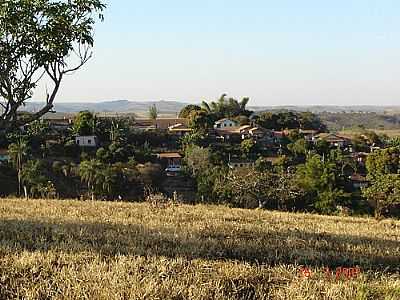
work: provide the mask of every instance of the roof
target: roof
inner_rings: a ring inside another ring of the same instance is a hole
[[[135,120],[135,126],[138,127],[145,127],[152,126],[156,125],[157,129],[163,129],[167,130],[169,127],[177,124],[181,124],[187,126],[188,126],[188,119],[184,118],[157,118],[156,120],[148,119],[139,119],[139,118]]]
[[[215,128],[215,131],[220,134],[239,134],[240,132],[240,127],[227,127],[225,128]]]
[[[180,131],[189,132],[193,130],[184,124],[179,123],[171,126],[169,126],[168,130],[174,132],[182,132]]]
[[[251,127],[250,125],[242,125],[244,126],[240,126],[239,129],[240,131],[248,129],[252,128]]]
[[[74,137],[79,138],[97,138],[97,136],[95,135],[77,135]]]
[[[330,133],[322,133],[318,135],[317,138],[323,139],[329,142],[335,142],[348,141],[352,140],[349,138],[341,135]]]
[[[282,137],[286,136],[286,135],[284,131],[273,131],[273,135],[277,137]]]
[[[268,157],[264,157],[264,160],[269,162],[271,163],[273,163],[277,162],[280,158],[280,157],[275,156],[272,156]]]
[[[238,123],[237,122],[228,118],[225,118],[221,119],[215,122],[215,124],[217,124],[221,123],[225,121],[229,121],[234,123]]]
[[[320,131],[316,130],[306,130],[300,129],[300,133],[305,134],[316,134]]]
[[[182,157],[179,153],[175,152],[171,152],[173,153],[159,153],[158,156],[160,159],[167,158],[182,158]]]
[[[350,178],[352,181],[357,182],[368,182],[367,178],[364,176],[358,173],[354,173],[356,174],[351,175]]]
[[[261,128],[257,127],[254,127],[252,128],[248,131],[252,133],[256,131],[260,132],[264,132],[265,131]]]

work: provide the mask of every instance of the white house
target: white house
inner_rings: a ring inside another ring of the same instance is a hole
[[[235,121],[225,118],[220,120],[219,120],[215,122],[214,127],[216,129],[222,129],[226,128],[235,127],[237,126],[237,123]]]
[[[249,168],[254,167],[255,163],[253,161],[249,161],[233,160],[235,161],[230,161],[228,164],[229,168],[233,169],[240,168]]]
[[[93,136],[76,136],[75,139],[76,144],[80,146],[81,147],[97,147],[98,145],[98,140],[97,136],[91,135]]]

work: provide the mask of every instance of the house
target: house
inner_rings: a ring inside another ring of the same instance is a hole
[[[351,145],[352,143],[351,139],[347,137],[341,135],[330,133],[323,133],[316,136],[315,135],[314,142],[316,142],[319,140],[324,140],[334,147],[344,148]]]
[[[243,140],[244,139],[251,138],[255,140],[257,140],[264,137],[265,133],[265,132],[262,128],[258,127],[254,127],[249,125],[244,125],[240,127],[239,128],[239,132],[241,135]]]
[[[218,129],[214,129],[214,134],[213,134],[217,140],[222,140],[223,142],[231,140],[239,141],[242,139],[240,134],[239,127],[235,127],[237,126],[233,127],[226,127]]]
[[[214,128],[217,129],[223,129],[228,128],[237,127],[237,122],[229,119],[228,118],[224,118],[219,120],[214,123]]]
[[[182,157],[179,153],[175,152],[167,152],[163,153],[159,153],[157,156],[159,160],[160,159],[166,167],[165,172],[166,170],[167,174],[172,176],[177,174],[174,173],[180,172],[182,168]]]
[[[305,140],[310,142],[314,140],[315,136],[317,135],[319,131],[317,130],[308,130],[300,129],[299,133],[300,132],[303,135]]]
[[[154,120],[152,119],[139,118],[134,121],[136,122],[135,123],[134,128],[140,130],[148,131],[149,130],[162,130],[167,131],[170,127],[178,124],[182,124],[182,126],[188,126],[188,119],[184,118],[158,118]]]
[[[355,161],[362,165],[365,165],[368,155],[368,153],[364,152],[355,152],[351,154],[351,158]]]
[[[50,128],[59,131],[65,131],[72,127],[73,123],[73,119],[67,118],[61,118],[59,119],[45,119],[46,122],[48,122]]]
[[[349,177],[349,178],[352,183],[354,189],[359,189],[368,187],[369,182],[366,177],[360,174],[356,173],[355,173]]]
[[[97,147],[98,145],[98,140],[97,136],[93,135],[89,136],[76,136],[75,139],[76,144],[80,146],[81,147]]]
[[[0,149],[0,163],[6,162],[8,161],[10,157],[9,158],[8,150],[6,149]]]
[[[255,164],[254,161],[240,160],[232,160],[228,162],[228,167],[232,169],[243,168],[249,168],[254,167]]]
[[[168,132],[175,135],[179,137],[181,137],[191,132],[193,130],[184,124],[180,123],[177,124],[173,125],[169,127],[168,128]]]

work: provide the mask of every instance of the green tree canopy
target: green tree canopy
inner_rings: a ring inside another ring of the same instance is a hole
[[[235,117],[243,115],[244,116],[250,116],[252,113],[252,111],[247,110],[246,107],[250,99],[246,97],[239,101],[233,98],[227,98],[227,94],[223,94],[217,101],[209,103],[203,101],[201,107],[204,110],[209,114],[213,116],[214,120],[226,117],[228,118]]]
[[[180,111],[179,116],[181,118],[188,118],[190,113],[194,111],[201,111],[202,109],[201,107],[197,105],[190,104],[186,106]]]
[[[150,119],[155,120],[157,119],[158,115],[158,111],[156,106],[155,104],[149,107],[149,115]]]
[[[91,135],[96,133],[96,129],[98,121],[97,120],[96,116],[92,113],[88,111],[82,111],[75,117],[74,121],[73,132],[78,135]]]
[[[99,0],[73,0],[65,1],[37,0],[33,1],[8,0],[0,2],[0,129],[8,129],[29,123],[39,118],[52,109],[53,104],[65,75],[70,74],[82,67],[92,56],[91,50],[94,43],[93,35],[95,22],[98,17],[103,18],[101,13],[106,6]],[[46,94],[46,101],[43,107],[35,113],[20,115],[17,110],[28,100],[32,97],[34,91],[39,81],[46,77],[53,83],[53,88]]]

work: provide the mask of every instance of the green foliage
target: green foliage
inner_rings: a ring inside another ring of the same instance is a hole
[[[378,218],[391,207],[398,205],[400,205],[400,181],[399,172],[400,162],[399,158],[400,152],[400,148],[396,147],[389,148],[375,151],[368,156],[366,164],[368,175],[367,177],[370,181],[370,186],[362,190],[363,196],[368,199],[372,203],[374,203],[375,215]]]
[[[394,147],[375,151],[369,154],[366,162],[366,166],[368,171],[368,178],[372,181],[380,176],[388,174],[394,174],[398,173],[400,160],[399,159],[400,152],[400,148]]]
[[[312,130],[325,131],[326,128],[318,116],[310,112],[306,112],[300,113],[289,111],[285,111],[276,113],[270,112],[264,112],[259,115],[257,119],[257,124],[264,128],[269,129],[279,130],[292,129],[297,129]]]
[[[327,141],[323,139],[318,139],[316,143],[314,148],[317,153],[318,154],[322,156],[323,155],[327,155],[330,151],[330,145]]]
[[[204,132],[208,129],[212,127],[213,123],[213,119],[211,115],[205,111],[203,110],[194,110],[189,113],[188,117],[189,123],[189,127],[196,131]]]
[[[147,166],[142,170],[137,170],[135,165],[122,163],[110,164],[103,163],[95,158],[91,160],[86,160],[81,163],[79,167],[79,173],[82,182],[86,183],[88,190],[91,195],[92,199],[99,197],[106,199],[112,200],[123,195],[132,195],[132,191],[137,192],[141,183],[140,180],[139,171],[143,177],[143,181],[149,179],[145,176],[150,176],[151,181],[155,175],[153,173],[160,175],[160,168],[149,170]]]
[[[211,155],[210,150],[209,148],[205,148],[194,145],[187,147],[184,160],[188,168],[190,173],[195,177],[212,166],[211,161]]]
[[[251,139],[246,139],[241,142],[241,148],[242,156],[246,158],[247,158],[254,152],[256,147],[256,143]]]
[[[156,106],[155,104],[149,107],[149,118],[153,120],[156,120],[158,116],[158,111]]]
[[[189,118],[189,115],[194,111],[201,111],[202,109],[201,107],[197,105],[189,104],[182,109],[179,114],[179,118]]]
[[[22,169],[28,158],[30,153],[30,148],[26,139],[22,137],[19,137],[14,143],[10,144],[8,148],[8,152],[10,156],[12,162],[17,171],[18,175],[18,191],[19,195],[21,195],[22,173],[21,175]]]
[[[95,199],[95,195],[98,188],[101,184],[101,170],[104,166],[100,161],[93,159],[91,160],[85,160],[81,162],[79,168],[79,172],[82,182],[86,183],[89,191],[91,193],[93,201]]]
[[[295,156],[293,157],[300,158],[298,157],[304,158],[309,152],[311,147],[310,146],[308,142],[304,139],[299,139],[292,143],[287,146],[289,151]]]
[[[53,108],[53,103],[59,90],[63,78],[83,66],[91,57],[91,49],[94,43],[93,34],[95,21],[98,17],[103,18],[102,12],[105,7],[100,0],[80,0],[62,1],[38,0],[32,1],[8,0],[0,5],[0,95],[6,102],[0,115],[0,128],[10,129],[14,126],[24,125],[38,119]],[[31,98],[41,78],[45,81],[45,77],[53,83],[53,88],[47,95],[46,104],[38,111],[32,114],[19,114],[18,109]]]
[[[226,98],[227,94],[223,94],[216,102],[212,102],[209,104],[203,100],[202,105],[202,109],[208,113],[212,117],[214,121],[223,118],[230,118],[240,116],[245,116],[249,117],[252,113],[252,111],[247,110],[246,107],[250,99],[246,97],[239,101],[233,98]]]
[[[31,197],[48,198],[56,198],[56,188],[50,177],[47,166],[43,161],[39,160],[30,160],[23,166],[21,174],[22,182],[27,189],[28,193]]]
[[[337,162],[328,157],[324,159],[318,155],[314,155],[309,157],[304,165],[297,166],[297,181],[300,187],[304,189],[308,194],[311,207],[322,213],[332,213],[336,210],[336,206],[340,204],[346,204],[347,200],[347,196],[340,187],[338,178],[340,170],[338,168]]]
[[[97,129],[98,121],[95,115],[92,113],[88,111],[82,111],[75,117],[74,121],[73,130],[73,134],[85,136],[86,135],[92,135],[96,134]]]
[[[279,209],[288,209],[296,207],[295,202],[301,200],[303,192],[298,186],[294,184],[293,175],[289,174],[278,174],[266,171],[260,172],[254,169],[236,169],[229,172],[221,182],[217,185],[217,189],[221,196],[230,204],[236,207],[252,208],[261,207]]]
[[[157,189],[161,182],[163,173],[162,174],[162,169],[161,165],[148,162],[148,163],[138,167],[138,170],[141,176],[141,179],[145,187],[150,187],[154,189]]]
[[[193,145],[200,146],[204,142],[205,136],[200,132],[193,132],[183,136],[179,141],[180,144],[183,151],[186,151],[187,148]]]
[[[400,207],[400,174],[384,174],[380,173],[379,175],[375,176],[374,180],[370,186],[362,190],[363,196],[373,203],[375,208],[375,217],[380,218],[384,214],[389,214],[389,209],[396,206]]]
[[[388,141],[388,145],[391,147],[400,147],[400,137],[398,136],[392,138]]]

